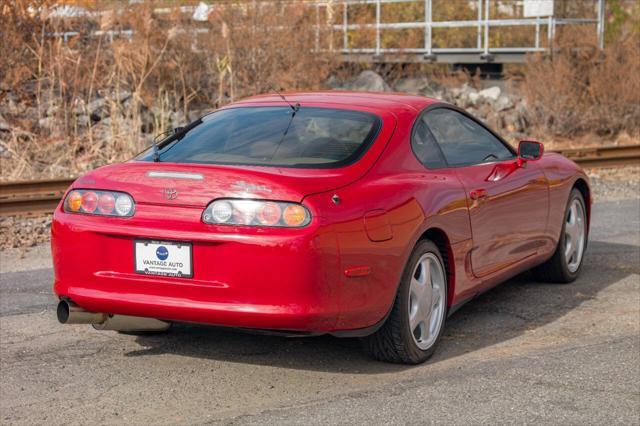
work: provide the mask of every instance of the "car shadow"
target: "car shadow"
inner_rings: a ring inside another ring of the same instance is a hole
[[[640,274],[640,246],[592,241],[587,252],[581,276],[576,282],[566,285],[537,283],[530,272],[523,274],[487,292],[468,303],[448,319],[443,336],[435,355],[429,362],[436,363],[502,342],[553,322],[565,315],[613,284],[632,274]],[[404,370],[412,366],[388,364],[372,360],[363,353],[358,339],[343,339],[326,336],[291,338],[251,334],[235,330],[177,323],[169,334],[135,337],[142,348],[124,354],[129,357],[150,356],[168,354],[239,363],[274,366],[283,368],[353,374],[381,374]]]

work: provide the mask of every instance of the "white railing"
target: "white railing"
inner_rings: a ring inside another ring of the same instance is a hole
[[[556,27],[568,25],[594,25],[600,48],[604,47],[604,0],[579,0],[592,2],[598,15],[594,18],[558,18],[553,16],[529,18],[493,19],[490,15],[491,5],[499,0],[466,0],[467,4],[475,4],[478,19],[451,21],[433,21],[433,0],[303,0],[304,6],[315,8],[315,47],[317,51],[325,49],[322,45],[323,28],[329,28],[333,32],[328,36],[334,38],[334,32],[342,32],[342,47],[336,49],[330,42],[331,49],[347,54],[367,54],[379,57],[401,53],[423,55],[426,60],[433,60],[440,54],[469,55],[478,55],[486,61],[494,54],[524,54],[532,52],[545,52],[556,34]],[[532,45],[505,47],[491,47],[491,29],[505,26],[529,26],[535,28],[535,36]],[[392,3],[424,3],[424,19],[420,21],[390,23],[381,21],[382,9],[383,5]],[[462,47],[456,46],[434,47],[433,38],[433,30],[440,28],[476,28],[475,47]],[[405,30],[407,29],[420,29],[424,31],[424,43],[422,47],[404,48],[383,48],[381,32],[385,30]],[[357,5],[375,5],[375,22],[367,23],[353,23],[349,21],[350,9]],[[350,47],[350,35],[359,31],[375,29],[375,39],[372,47]],[[106,36],[110,42],[116,37],[131,39],[134,30],[93,31],[89,36],[93,37]],[[48,36],[63,38],[66,42],[69,38],[81,35],[78,31],[52,33]],[[546,37],[548,42],[546,48],[541,42],[542,26],[546,26]],[[342,13],[342,22],[337,24],[330,17]],[[206,33],[210,30],[205,27],[191,29],[195,33]],[[180,10],[184,13],[193,13],[193,7],[184,7]],[[321,22],[321,9],[325,9],[326,23]],[[157,9],[157,13],[167,13],[166,9]]]
[[[333,2],[329,0],[321,3],[316,3],[316,7],[342,7],[342,24],[333,25],[334,31],[343,31],[343,45],[341,51],[345,53],[367,53],[377,55],[391,54],[403,52],[421,54],[431,56],[440,53],[480,53],[486,55],[505,52],[522,54],[530,52],[544,51],[548,48],[541,46],[541,29],[542,25],[547,25],[547,40],[553,40],[558,25],[579,25],[590,24],[595,25],[600,48],[604,48],[604,0],[595,0],[593,4],[597,12],[597,18],[557,18],[553,16],[544,17],[511,19],[492,19],[490,15],[490,6],[496,0],[470,0],[476,2],[477,19],[473,20],[447,21],[436,21],[432,20],[433,12],[433,0],[345,0]],[[507,26],[535,26],[535,37],[532,45],[526,46],[502,47],[491,47],[491,28]],[[477,32],[475,47],[458,47],[454,46],[440,47],[433,47],[433,28],[475,28]],[[401,22],[393,23],[381,22],[381,9],[384,4],[397,3],[419,3],[424,3],[424,20],[416,22]],[[385,48],[381,46],[381,30],[424,29],[424,47],[403,49],[393,48]],[[371,4],[375,5],[375,23],[349,23],[349,8],[354,5]],[[375,29],[375,45],[369,48],[354,48],[349,46],[349,33],[365,29]]]

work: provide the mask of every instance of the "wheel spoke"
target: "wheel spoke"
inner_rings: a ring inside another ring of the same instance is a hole
[[[426,285],[430,284],[431,280],[431,274],[430,263],[428,259],[426,259],[421,262],[421,276],[420,283],[424,285]]]
[[[441,299],[441,294],[438,287],[437,291],[436,288],[434,288],[432,302],[432,310],[440,303]]]
[[[574,221],[576,222],[570,223],[568,222],[565,228],[565,233],[571,237],[572,242],[576,242],[579,237],[581,225],[578,221]]]
[[[431,297],[424,297],[420,300],[419,307],[419,314],[422,319],[426,321],[429,319],[431,311]]]
[[[413,333],[418,325],[422,322],[422,318],[420,316],[420,309],[418,309],[412,314],[414,315],[410,315],[409,321],[410,325],[410,329],[412,333]]]
[[[416,279],[415,278],[411,280],[411,291],[417,301],[419,301],[424,296],[424,292],[425,286]]]
[[[570,211],[568,219],[568,223],[571,225],[575,225],[576,222],[577,208],[575,204],[576,203],[572,203],[571,208],[570,206]]]
[[[573,239],[571,235],[567,234],[568,239],[566,240],[565,247],[565,258],[568,263],[575,250],[575,244]]]

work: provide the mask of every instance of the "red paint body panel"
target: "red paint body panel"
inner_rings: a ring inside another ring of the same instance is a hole
[[[415,244],[427,232],[438,232],[446,241],[449,282],[449,306],[455,305],[512,276],[549,258],[559,237],[567,196],[578,178],[588,182],[585,175],[569,159],[548,153],[541,160],[517,167],[514,161],[428,171],[414,156],[410,142],[411,129],[420,111],[436,102],[428,98],[391,94],[287,93],[288,100],[307,106],[360,110],[377,114],[384,122],[376,140],[362,158],[347,167],[332,169],[308,169],[180,164],[131,161],[101,168],[80,177],[71,187],[126,191],[136,200],[136,212],[132,218],[101,217],[65,213],[60,205],[54,214],[52,244],[55,274],[54,292],[92,311],[247,328],[332,332],[368,328],[383,320],[393,303],[402,272]],[[206,225],[200,219],[206,204],[221,197],[265,199],[300,202],[310,210],[313,219],[307,227],[296,229]],[[139,238],[192,242],[193,278],[151,277],[134,273],[134,240]],[[282,105],[280,98],[271,95],[252,98],[227,107]],[[149,177],[149,171],[196,173],[202,180]],[[179,196],[174,200],[163,199],[163,188],[175,188]],[[239,181],[251,185],[249,190],[233,186]],[[337,193],[340,203],[331,200]],[[478,196],[471,191],[485,190]]]

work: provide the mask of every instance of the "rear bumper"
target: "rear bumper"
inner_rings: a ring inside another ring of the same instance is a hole
[[[58,209],[55,213],[52,228],[52,249],[55,274],[54,291],[58,297],[68,298],[89,311],[157,318],[165,320],[193,322],[235,327],[318,332],[335,332],[341,313],[340,288],[343,283],[339,255],[335,235],[323,229],[316,221],[304,229],[253,229],[204,225],[200,220],[201,209],[185,207],[165,207],[138,205],[135,217],[129,219],[96,217],[64,213]],[[139,275],[134,272],[134,240],[141,238],[191,242],[193,246],[193,279]],[[369,324],[354,324],[352,328],[359,328]]]

